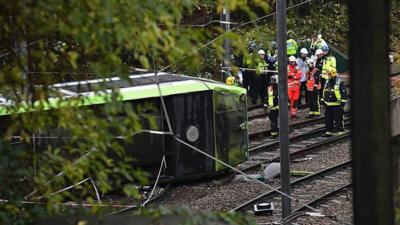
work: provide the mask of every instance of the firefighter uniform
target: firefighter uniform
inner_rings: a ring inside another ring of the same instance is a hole
[[[320,115],[319,93],[319,92],[321,88],[320,77],[320,72],[312,63],[307,74],[307,84],[306,82],[307,90],[307,95],[309,110],[309,117],[318,116]]]
[[[341,79],[336,76],[336,69],[332,69],[330,72],[330,78],[326,81],[322,99],[321,98],[322,103],[326,106],[325,114],[326,132],[325,136],[329,137],[336,133],[337,134],[341,134],[344,132],[343,115],[343,108],[346,102],[347,97],[346,88],[344,83]]]
[[[295,61],[296,60],[294,56],[290,56],[292,57],[289,57],[288,72],[288,96],[290,103],[290,113],[291,117],[296,117],[297,115],[297,106],[298,100],[300,96],[300,84],[301,72],[297,67],[297,65]],[[292,61],[293,59],[294,57],[294,61]]]
[[[274,139],[278,136],[279,132],[278,126],[279,106],[278,97],[278,93],[277,76],[273,76],[272,78],[271,76],[271,83],[267,90],[268,98],[267,103],[269,110],[269,118],[271,122],[271,135]]]
[[[329,47],[326,45],[322,47],[322,50],[324,55],[318,65],[317,65],[321,72],[321,83],[324,84],[325,84],[325,82],[328,78],[328,73],[333,69],[337,70],[336,65],[336,59],[333,55],[329,54]],[[322,95],[324,87],[322,85],[320,93],[322,97]]]

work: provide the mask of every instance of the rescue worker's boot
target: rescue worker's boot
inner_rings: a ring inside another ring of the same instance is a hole
[[[271,132],[271,138],[273,139],[277,139],[279,136],[279,132]]]
[[[326,131],[328,132],[324,132],[326,133],[321,136],[324,137],[328,137],[326,138],[333,137],[333,132]]]
[[[308,115],[305,117],[309,119],[314,117],[315,116],[313,111],[310,111]]]

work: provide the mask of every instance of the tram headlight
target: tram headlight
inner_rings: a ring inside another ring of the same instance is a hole
[[[199,138],[199,129],[195,126],[191,126],[187,129],[186,134],[186,139],[191,142],[196,142]]]

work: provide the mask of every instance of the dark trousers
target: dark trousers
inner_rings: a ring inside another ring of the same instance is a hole
[[[279,110],[275,109],[276,110],[270,110],[269,114],[269,118],[271,122],[271,135],[277,135],[279,131],[278,126],[278,122]]]
[[[319,96],[318,90],[310,91],[307,90],[306,93],[308,101],[309,111],[311,115],[319,115],[320,113]]]
[[[249,89],[251,85],[251,83],[253,83],[254,76],[253,78],[252,73],[252,71],[247,71],[246,69],[242,74],[243,78],[243,82],[242,84],[245,89],[249,91]]]
[[[255,104],[256,104],[259,96],[261,100],[261,103],[264,103],[266,99],[267,89],[267,88],[269,84],[269,80],[266,74],[265,74],[256,75],[256,76],[254,80],[254,85],[256,88],[255,92],[252,98],[252,103]]]
[[[298,101],[298,105],[301,105],[302,103],[303,94],[304,96],[305,102],[307,105],[308,101],[307,89],[306,85],[307,81],[304,81],[300,83],[300,96]]]
[[[257,91],[256,80],[256,72],[254,71],[247,71],[248,77],[248,95],[252,98],[250,99],[254,99],[256,95]]]
[[[339,132],[344,131],[343,120],[343,108],[340,106],[326,106],[325,115],[325,120],[327,132]]]
[[[321,84],[320,82],[321,86],[321,89],[319,91],[319,99],[321,99],[322,98],[325,85],[326,79],[325,79],[321,77],[320,80]]]

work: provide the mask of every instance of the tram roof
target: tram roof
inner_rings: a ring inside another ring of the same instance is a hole
[[[140,74],[133,74],[125,78],[116,77],[78,81],[64,83],[60,83],[49,86],[49,98],[41,101],[35,102],[33,108],[41,106],[45,110],[71,105],[72,102],[76,106],[94,105],[107,103],[109,97],[114,90],[118,90],[122,101],[126,101],[156,97],[160,97],[160,93],[164,96],[211,90],[243,94],[247,93],[245,89],[238,87],[228,86],[223,83],[211,80],[187,76],[168,73],[158,73],[156,77],[154,73],[142,73]],[[0,95],[0,115],[6,115],[16,111],[17,112],[35,111],[35,109],[27,109],[33,107],[27,107],[23,104],[17,109],[12,109],[14,104],[13,98],[5,95]],[[156,87],[158,82],[160,88]]]

